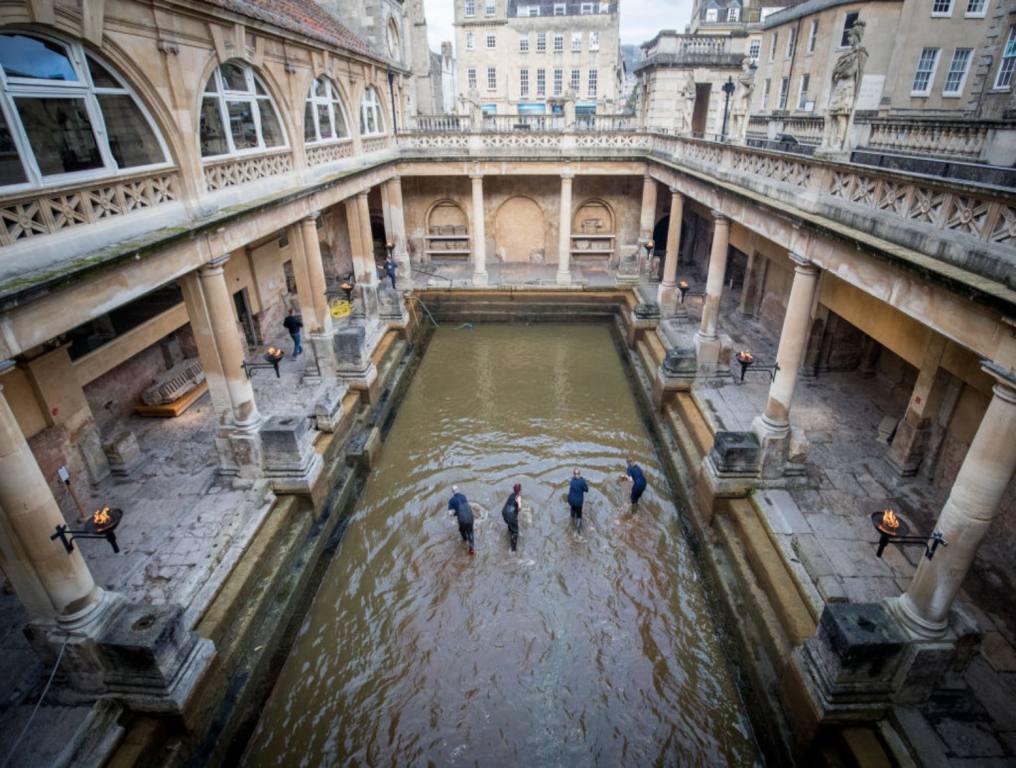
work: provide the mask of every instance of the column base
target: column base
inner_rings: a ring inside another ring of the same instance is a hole
[[[676,315],[678,306],[680,303],[680,294],[675,284],[662,283],[658,286],[656,301],[660,308],[661,315],[665,317],[672,317]]]
[[[262,462],[260,441],[257,433],[263,420],[259,415],[256,421],[243,425],[227,424],[220,427],[215,439],[215,443],[219,458],[219,474],[245,478],[260,478]]]
[[[184,627],[182,606],[131,604],[115,593],[103,593],[99,607],[86,622],[62,619],[52,622],[34,622],[26,627],[26,634],[35,649],[46,660],[53,664],[63,647],[62,679],[68,687],[65,698],[89,702],[99,698],[115,698],[134,711],[182,715],[216,654],[213,643]]]
[[[919,470],[924,457],[924,447],[928,441],[930,430],[926,427],[914,427],[905,417],[898,424],[891,444],[886,453],[886,460],[896,473],[902,477],[913,477]]]
[[[678,391],[689,391],[694,383],[697,371],[697,362],[694,348],[681,348],[675,347],[668,350],[665,358],[658,369],[653,388],[653,402],[658,409],[671,394]]]
[[[801,431],[786,424],[779,424],[769,421],[764,414],[753,419],[752,431],[757,437],[761,447],[760,470],[761,476],[766,479],[804,475],[808,449],[807,439]]]
[[[925,640],[939,640],[946,636],[949,626],[948,621],[932,622],[918,615],[908,595],[904,594],[898,597],[885,599],[887,607],[898,622],[911,638]]]
[[[698,371],[701,376],[725,376],[730,375],[729,367],[730,361],[731,341],[727,335],[703,336],[700,331],[695,333],[694,340],[698,365]]]
[[[556,274],[556,284],[566,286],[572,284],[572,275],[570,271],[558,271]]]
[[[485,271],[480,272],[474,272],[472,279],[473,286],[480,287],[485,287],[489,285],[488,273]]]

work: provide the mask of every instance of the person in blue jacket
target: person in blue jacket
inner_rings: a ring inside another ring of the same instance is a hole
[[[570,513],[571,519],[574,523],[576,530],[581,530],[582,526],[582,511],[585,493],[589,492],[589,488],[587,482],[582,478],[580,470],[576,468],[573,472],[573,476],[570,483],[567,499],[571,511]]]
[[[397,264],[389,253],[384,265],[384,269],[386,276],[390,279],[393,291],[396,288],[396,276]]]
[[[456,516],[462,540],[468,544],[469,548],[468,552],[470,556],[475,555],[474,544],[474,517],[470,506],[464,494],[460,493],[457,486],[453,485],[453,495],[450,500],[448,507],[450,514]]]
[[[623,482],[632,482],[632,487],[630,496],[631,514],[637,512],[639,500],[646,489],[647,483],[645,476],[639,466],[630,457],[626,459],[627,468],[626,474],[619,479]]]
[[[517,483],[513,487],[512,492],[506,501],[502,509],[502,517],[508,527],[510,551],[516,553],[518,544],[519,528],[518,519],[522,504],[521,493],[522,488],[521,484]]]

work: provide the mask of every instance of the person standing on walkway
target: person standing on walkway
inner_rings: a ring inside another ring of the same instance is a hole
[[[519,530],[518,523],[518,518],[522,503],[521,495],[522,485],[517,483],[513,487],[512,493],[508,498],[502,510],[502,516],[508,528],[510,547],[510,551],[515,552],[517,548]]]
[[[638,509],[638,503],[647,486],[647,481],[640,467],[630,457],[626,459],[627,468],[626,474],[620,478],[620,482],[632,482],[632,487],[630,497],[630,510],[632,514],[636,513]]]
[[[584,499],[584,494],[589,491],[588,483],[582,478],[580,470],[577,467],[573,472],[573,476],[570,483],[567,499],[570,507],[570,515],[576,529],[580,531],[582,527],[582,511]]]
[[[448,508],[451,514],[457,518],[459,530],[462,540],[468,544],[468,554],[471,556],[475,555],[474,544],[474,516],[467,499],[459,490],[458,486],[452,485],[453,495],[449,502]]]
[[[397,264],[390,253],[386,259],[384,266],[385,273],[391,281],[392,289],[396,290],[396,276]]]
[[[284,320],[283,324],[291,336],[294,346],[293,358],[298,357],[302,353],[301,334],[303,324],[301,318],[291,310]]]

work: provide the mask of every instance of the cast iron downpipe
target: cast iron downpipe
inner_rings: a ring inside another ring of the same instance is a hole
[[[389,69],[387,73],[390,92],[390,96],[392,109],[392,113],[393,135],[394,135],[398,132],[397,121],[396,103],[394,91],[394,84],[395,74]]]

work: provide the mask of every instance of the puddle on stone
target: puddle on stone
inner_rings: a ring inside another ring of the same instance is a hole
[[[695,563],[606,325],[477,326],[470,330],[438,329],[402,403],[382,453],[251,739],[243,763],[251,766],[404,765],[754,765],[761,760],[710,613]],[[454,482],[476,506],[476,556],[470,559],[446,506]],[[626,454],[636,457],[651,483],[636,517],[621,515],[628,487],[618,483]],[[500,509],[515,482],[522,482],[524,504],[518,553],[510,553]],[[574,533],[563,495],[576,465],[589,482],[582,532]]]

